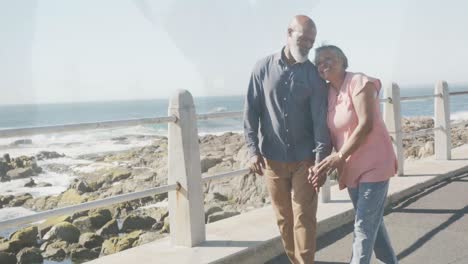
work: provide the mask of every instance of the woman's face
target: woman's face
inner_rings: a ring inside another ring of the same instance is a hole
[[[345,70],[343,66],[343,61],[339,57],[333,50],[326,49],[319,52],[316,56],[315,62],[319,72],[319,75],[325,80],[330,81],[330,80],[341,76]]]

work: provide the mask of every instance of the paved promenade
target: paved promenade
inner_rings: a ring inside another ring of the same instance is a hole
[[[385,222],[390,235],[396,253],[401,264],[416,264],[420,263],[429,264],[463,264],[468,263],[468,173],[466,173],[439,183],[426,189],[403,201],[390,207],[385,218]],[[351,255],[352,233],[353,227],[351,223],[330,232],[318,239],[317,264],[327,264],[332,263],[341,264],[348,263]],[[271,264],[290,263],[284,255],[267,263]]]
[[[391,180],[388,202],[389,205],[404,201],[425,189],[432,193],[427,199],[422,195],[408,200],[393,208],[391,213],[386,217],[395,247],[403,263],[468,263],[463,259],[468,244],[466,219],[467,203],[467,178],[459,178],[432,192],[427,188],[448,179],[468,171],[468,144],[452,150],[452,161],[436,161],[431,157],[421,160],[405,162],[405,177],[396,177]],[[276,258],[283,253],[272,209],[267,207],[207,225],[207,241],[201,245],[193,248],[172,247],[168,238],[91,261],[91,263],[132,263],[137,260],[138,264],[153,263],[264,263],[275,258],[274,263],[284,263],[281,257]],[[333,230],[336,231],[319,242],[321,249],[318,254],[319,263],[345,263],[349,259],[351,240],[349,225],[336,229],[353,220],[354,212],[346,191],[339,191],[337,186],[332,186],[332,203],[319,204],[318,217],[319,224],[318,229],[319,236]],[[454,257],[448,262],[444,252]]]

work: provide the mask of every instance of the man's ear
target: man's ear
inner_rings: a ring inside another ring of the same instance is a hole
[[[288,28],[287,33],[288,31],[288,36],[291,37],[292,35],[293,29],[292,28]]]

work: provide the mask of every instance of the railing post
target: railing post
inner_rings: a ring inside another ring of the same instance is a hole
[[[400,90],[399,86],[395,83],[390,84],[385,86],[384,89],[384,97],[390,100],[384,103],[384,121],[388,130],[392,137],[393,144],[395,153],[396,153],[398,164],[398,168],[397,175],[401,176],[404,175],[404,154],[401,123],[402,118],[401,109]]]
[[[192,247],[204,241],[206,237],[203,192],[201,177],[200,155],[195,107],[192,96],[187,90],[179,90],[176,95],[171,98],[169,106],[168,114],[177,117],[177,122],[168,124],[168,184],[179,183],[181,188],[175,192],[169,192],[169,202],[170,234],[173,245]]]
[[[434,98],[434,134],[435,156],[437,160],[451,160],[451,138],[450,117],[449,92],[447,82],[443,81],[439,81],[435,86],[435,95],[440,95],[435,97]]]

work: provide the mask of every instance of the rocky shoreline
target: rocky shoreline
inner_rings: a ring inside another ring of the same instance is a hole
[[[44,258],[60,262],[69,257],[73,262],[78,263],[147,243],[166,236],[169,231],[167,204],[167,195],[164,194],[119,204],[106,208],[76,213],[72,215],[54,218],[41,223],[18,230],[5,238],[0,237],[0,264],[42,262]],[[47,183],[36,184],[43,171],[72,174],[76,178],[63,193],[56,195],[34,197],[28,193],[14,195],[0,194],[0,208],[11,208],[20,206],[36,211],[42,211],[142,190],[163,185],[167,183],[167,137],[155,137],[151,145],[123,151],[83,155],[73,158],[87,161],[88,163],[74,166],[53,162],[64,157],[61,153],[42,151],[33,157],[29,156],[11,157],[7,154],[0,158],[0,184],[23,178],[31,178],[24,186],[32,189],[46,185]],[[205,199],[205,219],[207,223],[213,222],[264,206],[270,203],[263,179],[252,174],[246,174],[239,177],[213,182],[208,182],[204,185]],[[221,135],[208,135],[200,137],[201,164],[203,177],[239,169],[246,167],[247,161],[247,149],[242,135],[228,132]],[[407,159],[417,159],[432,155],[434,151],[433,134],[404,138],[405,155]],[[403,131],[408,132],[433,127],[433,119],[420,117],[402,120]],[[468,143],[468,126],[454,126],[452,130],[452,143],[454,147]],[[124,136],[115,141],[121,145],[127,140]],[[49,160],[45,165],[38,166],[39,160]]]

